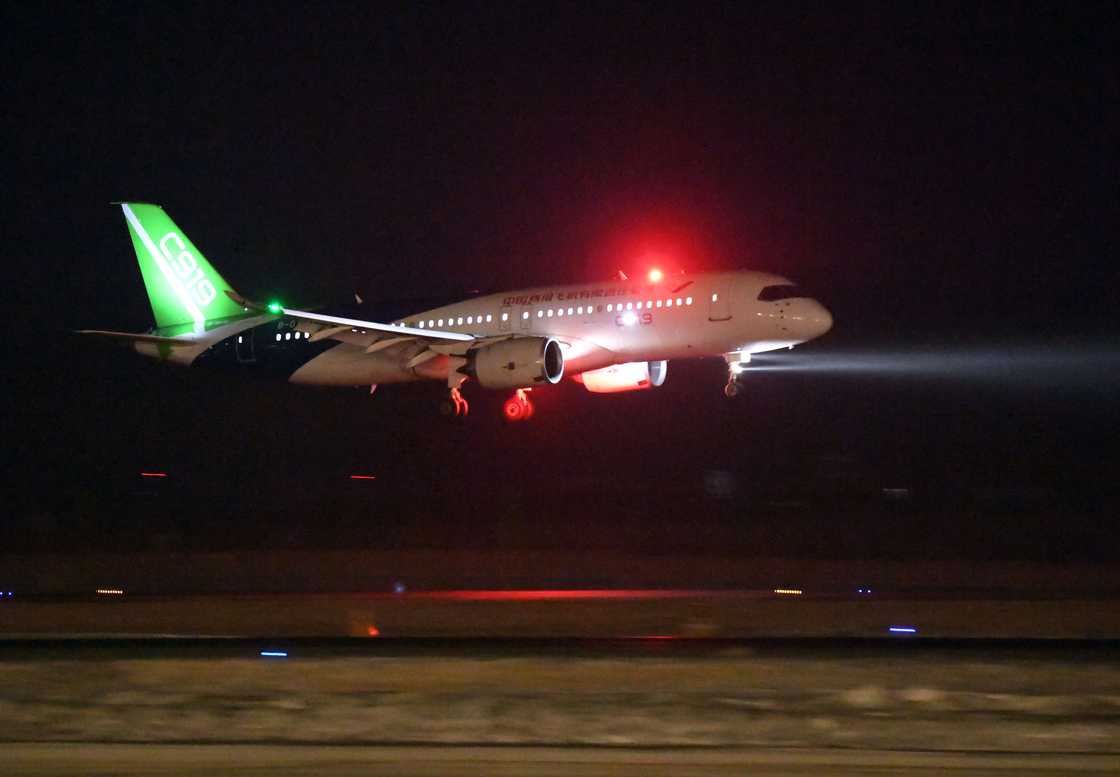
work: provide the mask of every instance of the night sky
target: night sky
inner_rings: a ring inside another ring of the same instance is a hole
[[[8,4],[4,11],[6,338],[5,464],[9,510],[0,543],[24,549],[369,545],[606,547],[667,552],[676,547],[770,554],[893,555],[907,546],[946,556],[1115,559],[1120,541],[1120,378],[1104,364],[1117,364],[1118,88],[1115,3],[876,5],[535,4],[269,5]],[[467,386],[473,415],[458,426],[437,415],[438,384],[385,388],[372,399],[359,390],[311,390],[177,370],[69,333],[83,327],[144,331],[152,319],[123,219],[111,200],[158,201],[239,292],[301,306],[405,298],[607,278],[620,269],[642,272],[652,255],[667,269],[759,268],[796,278],[835,313],[835,329],[802,354],[944,353],[946,369],[913,372],[758,372],[734,403],[722,397],[722,362],[672,363],[663,389],[622,396],[592,396],[573,383],[538,393],[534,422],[510,427],[497,414],[504,395]],[[954,372],[953,354],[1010,352],[1035,355],[984,374]],[[168,483],[140,483],[139,470],[167,470]],[[350,483],[352,472],[376,473],[374,483]],[[910,489],[901,504],[882,489]]]

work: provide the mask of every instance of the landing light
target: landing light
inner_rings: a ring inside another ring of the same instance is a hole
[[[632,311],[627,311],[622,315],[621,320],[622,323],[627,326],[632,326],[637,323],[638,318],[636,314]]]

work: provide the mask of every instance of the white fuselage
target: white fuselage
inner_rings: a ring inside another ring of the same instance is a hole
[[[770,301],[758,298],[766,287],[793,288],[790,281],[779,276],[751,271],[670,275],[657,282],[626,280],[559,286],[545,286],[477,297],[426,311],[390,322],[407,327],[488,337],[507,335],[555,338],[562,346],[567,376],[620,363],[755,353],[789,347],[822,335],[833,325],[830,313],[815,299],[799,296]],[[357,329],[352,343],[345,342],[311,359],[291,375],[292,382],[322,385],[355,385],[446,378],[446,360],[432,360],[416,368],[405,367],[421,346],[407,343],[368,354]]]

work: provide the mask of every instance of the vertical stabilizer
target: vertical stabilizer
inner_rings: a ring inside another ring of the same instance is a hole
[[[134,246],[157,326],[161,328],[193,323],[195,330],[202,330],[207,320],[237,316],[245,311],[224,292],[232,289],[159,205],[145,203],[120,203]]]

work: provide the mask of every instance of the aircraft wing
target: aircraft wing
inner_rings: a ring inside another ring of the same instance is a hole
[[[282,315],[299,320],[298,329],[311,332],[309,340],[334,339],[362,347],[370,354],[396,346],[402,346],[402,350],[412,354],[405,366],[411,369],[441,354],[461,357],[480,342],[492,340],[496,338],[479,338],[468,334],[430,330],[327,315],[293,309],[281,308]]]
[[[400,345],[404,351],[412,353],[405,367],[410,369],[441,354],[461,358],[472,348],[481,344],[510,339],[512,334],[482,337],[461,333],[411,327],[344,317],[333,316],[274,305],[268,306],[253,302],[227,291],[232,298],[244,307],[283,315],[298,321],[297,329],[309,333],[309,340],[313,342],[325,339],[332,339],[366,348],[365,353],[373,353]]]
[[[230,290],[224,292],[238,304],[248,309],[282,315],[302,321],[320,324],[319,330],[312,335],[312,340],[330,339],[344,339],[335,336],[350,330],[358,330],[364,333],[389,333],[399,336],[406,335],[424,340],[449,342],[454,341],[475,341],[474,336],[453,332],[444,332],[349,318],[333,316],[283,307],[277,303],[265,304],[250,300]]]
[[[327,325],[327,329],[354,329],[392,334],[398,336],[407,336],[423,340],[448,343],[453,342],[468,342],[476,339],[473,335],[416,328],[327,315],[281,307],[280,312],[284,315],[298,320],[318,323]]]

